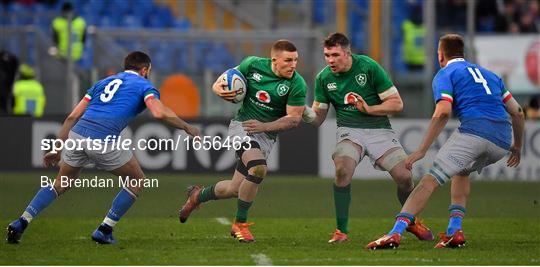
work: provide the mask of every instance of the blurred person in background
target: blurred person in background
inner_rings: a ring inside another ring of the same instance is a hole
[[[494,30],[497,32],[508,32],[515,33],[519,32],[519,27],[517,23],[518,11],[518,6],[514,1],[510,0],[504,0],[502,5],[499,5],[499,13],[495,20],[495,25]]]
[[[35,79],[35,70],[26,64],[22,64],[19,69],[20,79],[14,84],[13,91],[14,102],[13,113],[15,115],[30,115],[36,117],[41,117],[44,111],[46,100],[43,87],[41,83]]]
[[[15,78],[19,64],[18,58],[13,54],[5,50],[0,49],[0,115],[4,115],[9,114],[11,109],[12,103],[11,94],[12,96],[12,88]]]
[[[72,61],[77,61],[81,59],[83,54],[86,37],[86,23],[84,19],[76,14],[73,9],[73,5],[69,2],[65,2],[62,6],[61,15],[57,17],[52,21],[53,37],[54,46],[49,49],[49,54],[63,58],[67,58],[69,32],[68,19],[70,16],[72,25],[71,28],[71,57]]]
[[[540,101],[540,97],[538,96],[533,96],[529,101],[529,102],[526,107],[525,115],[527,119],[534,120],[539,120],[540,118],[540,104],[539,106]]]
[[[422,7],[419,3],[413,7],[410,19],[405,20],[402,25],[403,37],[403,41],[402,45],[404,62],[407,66],[409,70],[422,70],[425,62],[424,42],[425,32],[425,28],[423,24],[422,17]]]

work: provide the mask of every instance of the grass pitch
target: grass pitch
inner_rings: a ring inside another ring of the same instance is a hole
[[[120,243],[110,246],[96,245],[89,236],[103,218],[119,188],[83,188],[73,189],[61,197],[31,223],[19,245],[0,243],[0,264],[79,265],[134,264],[171,265],[251,265],[256,264],[295,265],[540,265],[540,182],[473,182],[464,227],[468,242],[465,248],[434,250],[435,242],[421,242],[407,232],[399,249],[384,251],[365,251],[362,246],[389,230],[393,224],[393,217],[400,209],[395,193],[396,188],[392,181],[353,181],[349,243],[332,245],[326,243],[335,227],[333,216],[332,180],[307,177],[289,177],[272,174],[261,186],[259,194],[250,211],[250,220],[256,223],[251,229],[258,242],[250,244],[239,243],[229,236],[229,223],[235,214],[236,200],[225,200],[209,202],[193,214],[186,224],[179,224],[176,212],[185,199],[185,187],[190,184],[213,184],[219,177],[192,175],[172,175],[149,173],[147,177],[159,179],[159,187],[147,189],[115,228],[114,234]],[[39,187],[39,177],[43,173],[1,173],[0,178],[0,223],[2,227],[20,215]],[[445,230],[447,223],[450,187],[447,185],[435,193],[422,217],[435,233]],[[83,173],[83,177],[109,177],[104,173]]]

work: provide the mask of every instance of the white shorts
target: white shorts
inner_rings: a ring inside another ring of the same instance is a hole
[[[63,162],[72,167],[83,167],[89,164],[95,164],[95,167],[102,170],[109,171],[119,168],[126,164],[133,156],[131,150],[118,150],[108,146],[105,151],[101,150],[90,150],[83,145],[81,150],[71,150],[63,149],[61,157]],[[72,131],[70,131],[67,139],[88,139]]]
[[[357,163],[361,161],[365,155],[368,155],[372,164],[376,169],[385,170],[376,164],[376,161],[392,148],[403,148],[392,129],[365,129],[345,127],[338,127],[336,135],[336,143],[339,143],[344,140],[349,140],[358,145],[362,148],[360,158]]]
[[[436,178],[437,182],[441,185],[450,180],[453,176],[458,174],[467,175],[475,171],[480,173],[483,168],[498,161],[508,154],[508,151],[483,138],[470,134],[462,133],[456,129],[437,154],[429,173]]]
[[[249,137],[250,140],[258,143],[265,159],[267,159],[276,141],[270,138],[264,133],[249,134],[243,129],[242,122],[231,120],[229,127],[228,134],[232,142],[234,137],[237,137],[236,140],[241,140],[243,143],[247,138],[244,137]]]

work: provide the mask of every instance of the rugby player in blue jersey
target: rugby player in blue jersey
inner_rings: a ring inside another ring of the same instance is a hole
[[[187,123],[181,119],[170,109],[162,104],[159,93],[156,89],[147,79],[151,69],[151,58],[143,52],[136,51],[128,54],[124,61],[124,67],[125,71],[108,77],[98,82],[90,88],[84,97],[65,120],[58,135],[59,140],[89,140],[93,145],[96,139],[106,142],[116,138],[132,119],[147,107],[150,111],[153,117],[174,128],[185,130],[188,135],[199,136],[199,129]],[[97,168],[108,171],[114,175],[141,180],[146,179],[144,174],[137,160],[133,155],[130,148],[126,150],[108,145],[106,149],[92,150],[87,145],[83,145],[81,150],[75,150],[52,151],[44,155],[43,162],[46,167],[59,164],[60,169],[53,186],[42,187],[36,194],[20,217],[9,224],[7,228],[7,242],[12,243],[18,243],[24,231],[33,219],[59,196],[70,188],[61,186],[61,177],[69,177],[69,179],[78,179],[82,168],[89,163],[94,163]],[[122,188],[113,200],[112,205],[101,225],[92,234],[92,239],[101,244],[111,244],[116,242],[112,234],[113,227],[134,203],[141,190],[140,183],[127,183],[140,185]]]
[[[411,169],[413,163],[423,158],[431,145],[445,126],[452,112],[460,120],[460,125],[440,149],[430,169],[410,195],[396,219],[393,229],[387,234],[367,245],[367,249],[395,248],[399,246],[402,233],[414,219],[424,208],[433,192],[446,182],[451,181],[451,204],[449,208],[450,218],[446,232],[439,234],[440,240],[434,248],[457,247],[463,246],[466,241],[462,228],[462,221],[466,211],[466,204],[470,189],[469,174],[475,171],[479,172],[485,167],[498,161],[508,154],[507,167],[515,167],[519,165],[524,131],[524,118],[522,109],[506,88],[500,77],[488,70],[465,60],[463,38],[456,34],[448,34],[439,39],[438,58],[441,68],[435,77],[432,85],[436,107],[429,127],[419,149],[406,159],[407,168]]]

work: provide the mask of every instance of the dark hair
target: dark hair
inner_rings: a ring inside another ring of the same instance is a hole
[[[540,105],[539,106],[539,101],[540,97],[538,96],[534,97],[532,97],[529,102],[528,106],[531,108],[535,109],[539,109]]]
[[[325,48],[333,47],[338,45],[345,49],[351,48],[350,47],[350,42],[346,35],[342,33],[336,32],[331,34],[326,37],[323,44]]]
[[[463,37],[457,34],[447,34],[443,36],[442,36],[439,41],[441,50],[447,60],[454,58],[460,58],[464,57],[464,44]]]
[[[61,11],[64,12],[68,12],[73,10],[73,6],[71,2],[65,2],[62,4]]]
[[[282,51],[293,52],[297,51],[297,49],[295,45],[291,42],[289,40],[283,39],[281,39],[277,41],[272,45],[272,51]]]
[[[131,52],[125,57],[124,62],[124,69],[127,70],[131,70],[138,71],[145,67],[150,67],[151,61],[150,57],[145,53],[140,51],[135,51]]]

